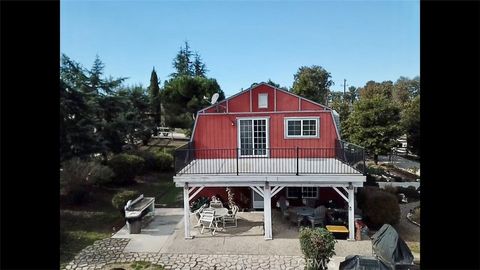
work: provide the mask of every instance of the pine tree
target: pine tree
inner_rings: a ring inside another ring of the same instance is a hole
[[[206,73],[207,71],[205,63],[203,63],[201,58],[197,51],[194,56],[195,57],[194,59],[193,66],[194,76],[205,77],[206,77]]]
[[[161,103],[160,94],[159,81],[155,70],[154,67],[151,74],[149,90],[149,94],[151,110],[154,116],[154,122],[155,126],[153,131],[155,136],[159,133],[157,129],[159,125],[160,127],[161,111]]]
[[[172,77],[187,76],[192,76],[194,73],[191,65],[192,63],[191,61],[192,53],[190,49],[189,45],[187,41],[185,41],[185,48],[181,47],[180,46],[180,50],[175,58],[173,62],[173,67],[175,68],[176,72],[171,74]]]

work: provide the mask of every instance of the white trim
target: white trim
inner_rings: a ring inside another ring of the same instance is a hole
[[[194,124],[193,130],[191,135],[190,142],[193,142],[193,140],[195,133],[196,127],[199,117],[199,112],[197,112],[196,115],[195,119]]]
[[[259,111],[255,112],[240,112],[220,113],[201,113],[201,115],[242,115],[247,114],[245,115],[260,114],[277,114],[284,113],[282,114],[294,113],[298,114],[299,112],[299,111]],[[301,111],[300,113],[330,113],[330,111],[320,110],[317,111],[313,110],[308,110],[304,111]]]
[[[272,189],[272,194],[276,192],[277,189],[282,188],[281,186],[274,186]]]
[[[237,143],[239,151],[238,153],[239,157],[269,157],[269,138],[270,134],[269,127],[269,121],[270,117],[238,117],[236,118],[237,122]],[[266,144],[265,155],[242,155],[241,152],[240,128],[240,121],[243,120],[252,120],[252,147],[253,147],[254,141],[253,135],[254,133],[254,122],[253,120],[265,120],[266,124]]]
[[[262,188],[259,186],[250,186],[251,189],[263,198],[264,196],[263,188]]]
[[[319,138],[320,136],[320,117],[315,117],[304,116],[300,117],[284,117],[284,137],[285,139],[289,139],[293,138],[294,139],[302,139]],[[306,120],[315,120],[316,124],[316,135],[312,136],[313,135],[303,135],[303,121],[305,121]],[[301,126],[300,134],[302,135],[288,135],[288,121],[298,120],[302,121],[301,122],[300,128]]]
[[[276,91],[276,87],[274,90],[274,111],[277,111],[277,106]]]
[[[202,189],[203,191],[204,186],[202,186],[198,188],[193,194],[189,196],[189,201],[193,199]]]
[[[252,112],[252,92],[250,89],[249,93],[250,105],[250,112]]]
[[[334,125],[338,139],[339,140],[341,140],[340,134],[333,114],[333,111],[330,111],[331,115],[332,121]]]
[[[355,233],[354,218],[354,211],[355,207],[354,190],[352,189],[350,190],[348,190],[348,221],[349,235],[348,240],[355,240],[355,236],[354,231]]]
[[[290,188],[301,188],[301,198],[312,199],[318,198],[319,192],[317,191],[319,191],[317,186],[291,186]],[[304,188],[308,188],[306,187],[315,187],[316,189],[316,195],[315,197],[307,196],[303,196],[304,191],[303,190]],[[297,196],[289,196],[288,192],[289,188],[287,187],[286,192],[286,197],[289,198],[297,199],[299,197]]]
[[[285,186],[275,186],[278,188],[274,191],[272,191],[272,197],[279,193],[279,192],[285,188]]]
[[[226,112],[229,113],[229,101],[227,98],[226,103]]]
[[[348,202],[348,198],[339,190],[338,191],[337,187],[332,187],[344,200]]]
[[[257,100],[258,105],[257,103],[259,109],[268,109],[268,104],[269,102],[268,97],[268,93],[258,93]],[[266,97],[266,103],[265,105],[261,104],[261,97]]]
[[[183,186],[184,207],[184,235],[185,239],[192,239],[192,237],[190,234],[190,213],[189,194],[189,186],[187,182],[185,182]]]
[[[268,182],[265,182],[264,189],[264,226],[265,234],[264,239],[267,240],[271,240],[272,238],[272,228],[271,207],[271,190],[270,186]]]
[[[363,182],[366,182],[366,177],[361,174],[352,175],[338,174],[319,174],[317,175],[302,175],[298,176],[294,175],[242,175],[238,176],[234,175],[188,175],[174,176],[173,178],[177,187],[183,187],[187,181],[190,187],[199,186],[229,186],[246,187],[262,185],[266,181],[270,182],[273,185],[291,186],[296,187],[307,186],[330,187],[334,186],[337,187],[348,187],[350,181],[354,187],[363,187]]]

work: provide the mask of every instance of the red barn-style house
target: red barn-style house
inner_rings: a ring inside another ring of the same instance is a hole
[[[362,171],[364,167],[364,152],[362,148],[341,140],[336,115],[332,109],[281,89],[261,83],[199,111],[197,114],[190,142],[175,151],[175,166],[176,174],[173,179],[177,186],[184,188],[185,238],[190,238],[190,202],[200,196],[220,196],[223,202],[227,201],[226,187],[230,187],[234,194],[234,200],[241,207],[263,209],[265,239],[272,239],[271,209],[282,196],[288,199],[291,205],[301,205],[307,198],[324,204],[329,200],[335,200],[348,206],[348,217],[349,239],[354,239],[354,191],[356,187],[362,187],[366,179]]]

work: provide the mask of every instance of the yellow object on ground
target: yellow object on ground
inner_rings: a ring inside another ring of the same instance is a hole
[[[343,226],[329,225],[326,226],[326,227],[328,231],[332,232],[333,233],[347,233],[350,231],[346,228],[348,227]]]

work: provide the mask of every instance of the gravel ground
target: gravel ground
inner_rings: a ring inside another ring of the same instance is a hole
[[[420,227],[410,222],[406,217],[407,213],[412,209],[420,205],[420,201],[416,201],[418,202],[414,202],[405,204],[400,204],[401,216],[399,224],[395,227],[395,228],[404,241],[415,242],[419,242],[420,240]]]

